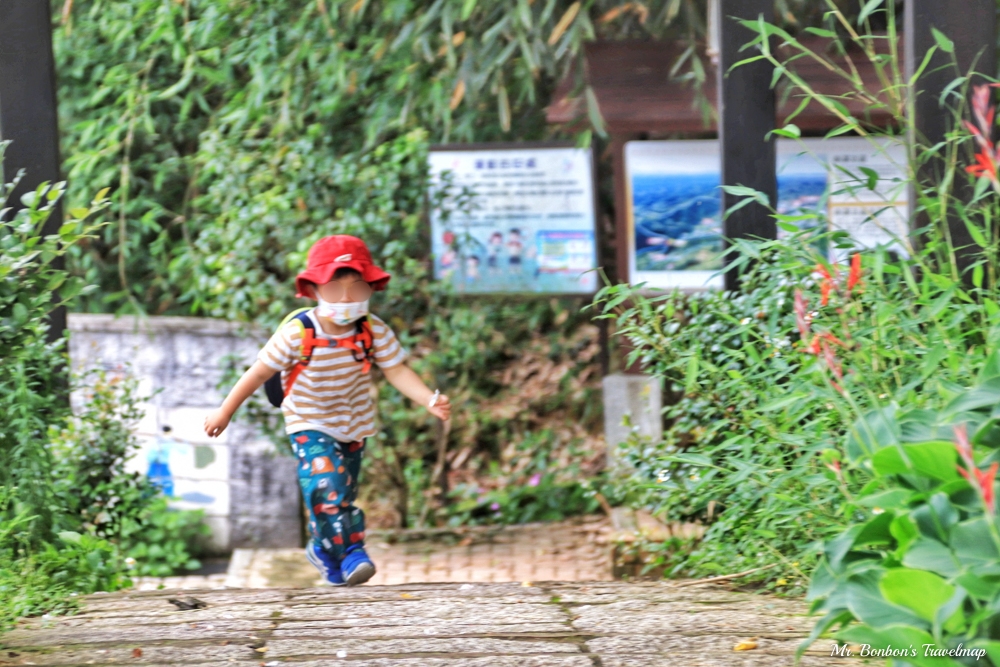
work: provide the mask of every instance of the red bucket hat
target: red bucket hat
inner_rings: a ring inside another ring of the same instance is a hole
[[[307,269],[296,276],[296,289],[298,298],[305,295],[304,288],[306,283],[321,285],[330,281],[337,270],[341,268],[349,268],[358,272],[364,281],[370,284],[374,291],[383,291],[392,276],[373,263],[369,249],[361,239],[348,235],[334,235],[322,238],[310,248],[307,260]]]

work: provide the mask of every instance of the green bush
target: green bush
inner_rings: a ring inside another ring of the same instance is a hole
[[[732,268],[742,271],[743,292],[649,297],[628,286],[609,286],[598,298],[605,317],[613,317],[635,348],[632,354],[663,379],[669,400],[667,434],[661,443],[630,442],[624,446],[637,471],[619,492],[671,519],[708,522],[706,536],[672,569],[673,576],[763,568],[748,578],[788,592],[801,591],[823,544],[859,517],[848,501],[872,480],[874,471],[860,464],[829,469],[857,416],[892,401],[908,410],[933,409],[938,399],[977,382],[1000,338],[997,174],[970,179],[962,165],[972,163],[974,135],[958,121],[971,115],[964,101],[968,79],[958,79],[943,100],[953,128],[942,146],[907,145],[906,181],[885,183],[871,170],[848,170],[843,192],[885,197],[881,192],[914,186],[914,220],[923,220],[913,239],[897,239],[905,252],[858,248],[845,232],[817,232],[827,226],[824,208],[804,217],[772,213],[785,238],[780,241],[737,241]],[[811,53],[792,35],[771,24],[747,24],[786,44],[794,59],[817,59],[842,75],[851,92],[835,101],[811,90],[761,41],[762,56],[772,61],[789,94],[811,99],[840,115],[843,124],[830,135],[852,132],[876,140],[904,141],[907,120],[903,110],[913,82],[900,80],[898,63],[878,49],[886,37],[862,30],[855,45],[894,86],[876,97],[832,56],[845,47],[846,17],[832,9],[826,35],[835,40],[828,53]],[[895,115],[899,136],[845,113],[844,100],[865,101],[859,108],[882,107]],[[964,224],[974,243],[960,249],[950,242],[949,224]],[[821,248],[852,256],[851,267],[831,265]],[[802,133],[791,123],[776,134],[796,140]],[[891,3],[879,10],[895,30]],[[798,224],[816,218],[820,226],[800,232]],[[941,35],[936,50],[950,52],[950,42]],[[731,193],[747,195],[746,188],[733,188]]]
[[[52,432],[52,450],[56,459],[53,473],[56,505],[63,520],[74,530],[79,530],[111,542],[128,558],[132,575],[140,576],[169,576],[179,571],[199,569],[201,563],[193,557],[211,531],[203,521],[203,511],[172,510],[160,491],[143,473],[126,471],[126,462],[138,452],[139,444],[133,429],[142,415],[138,407],[137,381],[125,372],[111,376],[104,369],[85,371],[75,382],[81,395],[81,406],[58,433]]]
[[[0,633],[19,618],[47,613],[62,613],[72,611],[76,606],[76,597],[99,591],[111,591],[130,586],[119,550],[106,541],[89,535],[66,531],[50,541],[40,545],[32,543],[30,532],[23,529],[32,519],[23,513],[0,523]],[[0,510],[9,510],[11,496],[0,497]],[[6,491],[0,487],[0,495]]]
[[[1000,352],[994,352],[982,369],[978,384],[964,391],[953,387],[929,400],[942,407],[902,407],[894,402],[861,416],[850,428],[845,448],[850,465],[868,470],[873,480],[848,498],[846,509],[855,520],[847,530],[824,545],[823,558],[812,579],[808,598],[814,600],[813,611],[825,614],[813,631],[812,640],[835,625],[843,627],[836,638],[877,648],[894,647],[905,650],[906,664],[935,666],[965,664],[928,651],[928,645],[939,651],[977,649],[993,664],[1000,664],[1000,641],[996,641],[1000,612],[1000,531],[996,517],[995,487],[1000,447]],[[830,452],[827,463],[837,475],[843,475],[838,453]]]
[[[78,415],[71,413],[65,340],[48,341],[48,316],[56,306],[64,305],[88,290],[80,278],[71,277],[58,263],[72,247],[91,239],[102,224],[86,221],[107,204],[102,191],[88,208],[73,209],[55,234],[42,235],[43,227],[63,194],[64,184],[43,184],[24,198],[11,217],[0,221],[0,344],[5,352],[0,358],[0,632],[19,616],[74,609],[74,596],[129,586],[127,558],[135,559],[140,573],[166,574],[168,569],[198,566],[187,553],[190,540],[205,530],[196,515],[166,512],[165,502],[143,477],[125,472],[125,461],[136,449],[136,440],[130,429],[137,417],[135,382],[94,373],[77,380],[87,389]],[[4,185],[1,201],[5,203],[14,186]],[[0,160],[6,145],[0,142]]]

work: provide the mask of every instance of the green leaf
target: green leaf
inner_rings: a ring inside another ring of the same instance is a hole
[[[916,524],[919,530],[923,535],[947,542],[950,531],[959,519],[958,511],[951,502],[948,496],[942,492],[934,494],[926,503],[911,512],[910,517]]]
[[[699,360],[697,355],[692,355],[688,361],[686,369],[685,380],[685,393],[692,393],[697,389],[698,383],[698,378]]]
[[[850,459],[856,460],[864,456],[870,455],[881,449],[898,443],[900,439],[899,425],[896,419],[897,406],[889,405],[879,410],[875,410],[868,413],[856,420],[848,432],[845,448]]]
[[[992,351],[988,356],[979,372],[977,379],[981,383],[994,378],[1000,378],[1000,347]]]
[[[810,398],[807,394],[793,393],[773,400],[766,403],[758,409],[762,412],[771,412],[780,410],[802,400]]]
[[[866,167],[859,167],[859,170],[863,172],[867,176],[866,187],[870,190],[874,191],[880,178],[879,174],[873,169]]]
[[[898,544],[897,554],[904,554],[909,547],[919,536],[918,528],[908,515],[903,514],[896,516],[890,527],[890,532]]]
[[[824,546],[824,551],[830,568],[835,572],[840,572],[842,563],[844,558],[854,545],[855,541],[863,528],[861,524],[856,524],[851,526],[836,538],[827,542]]]
[[[788,123],[782,128],[773,130],[773,133],[782,137],[795,139],[801,137],[801,131],[799,127],[792,123]]]
[[[938,48],[947,53],[954,53],[954,43],[949,38],[936,28],[932,27],[931,28],[932,33]]]
[[[957,575],[962,570],[961,565],[951,550],[939,541],[928,537],[920,536],[907,548],[902,561],[907,567],[934,572],[944,577],[951,578]]]
[[[846,588],[847,606],[856,617],[863,622],[876,628],[897,624],[904,624],[924,627],[923,619],[915,614],[911,609],[891,602],[884,598],[879,585],[882,572],[878,570],[870,570],[861,574],[851,576],[848,580]]]
[[[946,441],[934,441],[924,443],[912,444],[908,443],[893,447],[887,447],[880,450],[872,457],[873,466],[878,473],[884,475],[896,474],[897,475],[915,473],[943,481],[950,481],[959,477],[956,467],[957,461],[957,452],[954,443]]]
[[[950,600],[956,588],[937,575],[928,571],[905,568],[889,569],[879,582],[879,588],[886,600],[892,603],[909,609],[925,620],[933,622],[939,608]]]
[[[950,545],[962,564],[973,569],[978,575],[995,574],[1000,575],[1000,555],[990,533],[986,518],[982,517],[958,523],[951,528],[950,535]]]
[[[868,0],[859,13],[857,20],[857,25],[862,26],[867,18],[880,6],[882,5],[884,0]]]
[[[834,31],[813,27],[805,27],[805,32],[816,35],[822,37],[836,39],[838,35]]]
[[[866,507],[888,509],[897,509],[907,507],[912,496],[913,492],[907,489],[898,488],[859,498],[856,504]]]
[[[461,13],[461,20],[468,20],[475,8],[478,0],[464,0]]]
[[[73,544],[79,545],[81,541],[82,537],[80,533],[72,531],[62,531],[58,533],[58,537],[64,541]]]
[[[891,512],[883,512],[862,525],[862,529],[857,535],[854,540],[853,546],[857,546],[873,544],[887,544],[891,542],[890,526],[896,515]]]
[[[68,210],[71,216],[77,219],[81,219],[85,218],[89,215],[90,211],[88,208],[79,207]]]
[[[944,418],[958,413],[971,411],[986,407],[992,407],[1000,404],[1000,377],[992,377],[975,387],[958,396],[949,403],[942,412]]]
[[[955,582],[967,591],[973,596],[985,600],[993,600],[1000,592],[1000,575],[996,575],[988,577],[980,577],[967,571],[956,578]]]
[[[982,231],[976,223],[966,218],[962,218],[973,241],[981,247],[985,248],[989,247],[989,243]]]

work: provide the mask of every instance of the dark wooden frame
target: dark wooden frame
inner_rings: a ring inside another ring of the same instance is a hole
[[[771,84],[774,69],[772,63],[762,60],[732,68],[737,63],[759,53],[756,49],[743,50],[743,45],[751,41],[755,34],[740,24],[738,20],[755,20],[761,15],[765,21],[773,22],[773,0],[718,0],[721,4],[720,41],[720,62],[717,71],[721,186],[747,186],[766,195],[773,209],[777,202],[776,150],[772,132],[775,128],[775,94]],[[774,239],[778,236],[776,224],[767,207],[755,202],[727,215],[726,211],[744,198],[722,191],[723,234],[728,248],[724,256],[726,264],[735,259],[729,240],[751,238]],[[725,273],[725,289],[732,290],[739,289],[739,272],[734,269]]]
[[[24,178],[11,194],[7,206],[17,208],[22,195],[36,189],[42,182],[56,182],[60,180],[60,159],[55,67],[52,46],[52,27],[50,3],[44,0],[0,0],[0,140],[11,140],[4,157],[3,168],[5,180],[10,181],[21,169],[25,170]],[[66,327],[66,308],[58,307],[49,316],[49,339],[54,341],[62,337]],[[61,204],[53,209],[43,229],[43,234],[56,234],[63,221]],[[62,258],[57,258],[53,265],[62,267]]]

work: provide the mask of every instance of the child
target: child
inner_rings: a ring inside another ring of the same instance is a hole
[[[363,548],[364,513],[354,506],[365,439],[374,435],[374,408],[370,393],[369,362],[373,359],[392,386],[442,420],[450,418],[449,398],[431,391],[405,362],[406,355],[391,329],[380,319],[367,313],[371,292],[384,290],[391,276],[375,265],[364,242],[353,236],[340,235],[321,238],[309,251],[306,270],[296,277],[297,295],[316,299],[319,305],[306,313],[308,320],[292,319],[276,332],[261,351],[255,363],[236,384],[218,410],[205,419],[205,432],[212,438],[222,433],[241,404],[277,371],[281,373],[286,396],[281,406],[292,447],[299,459],[298,476],[309,514],[310,539],[305,555],[331,585],[362,584],[375,574],[375,567]],[[319,340],[306,366],[298,365],[303,337],[311,335]]]
[[[521,268],[522,260],[523,245],[521,236],[521,232],[519,228],[512,228],[509,232],[507,244],[508,258],[508,262],[511,270],[515,272],[520,272]]]

